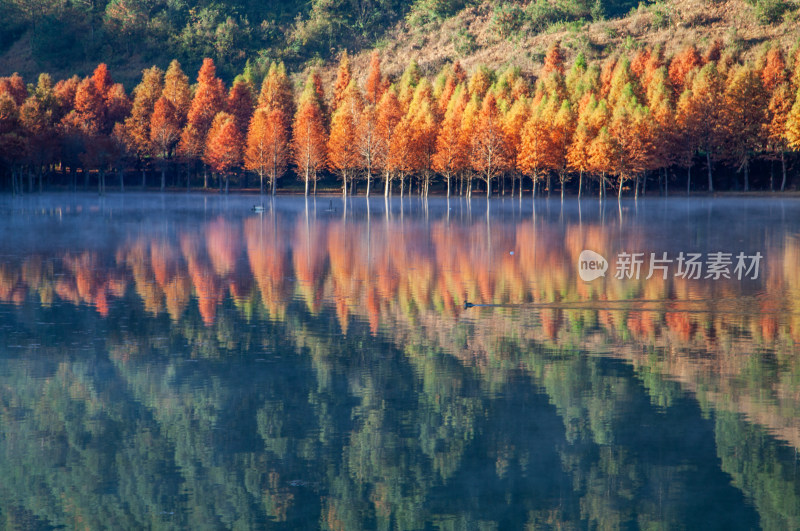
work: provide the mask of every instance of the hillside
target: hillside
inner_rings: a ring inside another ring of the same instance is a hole
[[[475,7],[465,8],[452,17],[415,26],[407,21],[398,24],[388,32],[385,40],[383,67],[389,75],[399,75],[411,59],[417,60],[424,73],[432,75],[457,58],[469,73],[481,64],[497,70],[507,66],[517,66],[527,73],[538,75],[547,50],[554,42],[560,42],[569,62],[580,52],[589,60],[601,60],[610,54],[620,51],[629,51],[647,45],[663,47],[667,58],[690,44],[705,48],[715,41],[721,41],[725,47],[738,51],[744,60],[755,60],[767,44],[778,44],[788,51],[794,50],[800,40],[797,28],[800,23],[800,8],[790,2],[780,2],[785,10],[781,16],[772,18],[765,15],[762,4],[752,4],[743,0],[705,1],[691,0],[669,0],[665,2],[643,3],[624,16],[593,21],[589,18],[568,22],[563,19],[547,24],[534,25],[523,17],[516,22],[499,23],[497,2],[485,2]],[[355,70],[366,72],[370,50],[364,50],[353,59]]]
[[[392,0],[277,2],[230,1],[177,3],[166,0],[117,0],[92,2],[0,0],[0,16],[6,23],[0,38],[0,76],[18,72],[27,80],[46,70],[57,79],[89,75],[99,62],[105,62],[129,91],[139,81],[141,70],[154,64],[164,69],[175,57],[190,71],[197,71],[204,57],[214,58],[222,78],[229,82],[249,63],[252,69],[263,75],[272,60],[284,61],[292,73],[306,70],[309,66],[331,65],[344,48],[356,54],[354,66],[366,65],[370,49],[383,49],[388,74],[398,74],[413,57],[427,73],[437,72],[444,63],[459,59],[469,72],[479,63],[494,68],[511,64],[522,67],[523,71],[536,73],[552,41],[561,40],[568,56],[581,51],[589,59],[600,58],[620,48],[627,49],[643,44],[664,44],[667,57],[689,42],[701,47],[718,39],[749,54],[766,41],[782,43],[787,50],[793,46],[800,13],[797,3],[777,0],[727,1],[674,0],[636,3],[630,0],[580,0],[501,2],[462,0],[417,0],[411,3]]]

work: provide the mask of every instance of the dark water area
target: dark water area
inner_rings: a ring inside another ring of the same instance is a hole
[[[264,198],[262,213],[251,209],[261,198],[183,194],[53,195],[0,198],[0,521],[4,529],[682,529],[798,529],[800,519],[800,201],[788,199],[651,199],[634,202],[494,200],[370,198]],[[581,279],[581,253],[588,249],[608,262],[604,277]],[[694,254],[701,265],[695,279],[684,261]],[[623,265],[640,257],[640,273]],[[655,257],[665,269],[650,270]]]

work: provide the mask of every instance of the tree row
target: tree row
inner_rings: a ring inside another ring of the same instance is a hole
[[[757,159],[780,163],[780,190],[786,189],[790,164],[800,147],[800,53],[787,54],[778,46],[767,47],[757,61],[744,61],[716,41],[703,53],[692,45],[667,58],[661,48],[645,48],[590,64],[580,53],[568,66],[558,42],[550,47],[537,78],[513,67],[497,73],[481,66],[469,76],[457,61],[429,80],[413,60],[397,80],[382,73],[380,53],[373,53],[367,72],[354,72],[347,54],[342,55],[334,83],[327,91],[318,72],[312,71],[300,88],[293,85],[282,63],[273,63],[261,81],[247,71],[226,88],[211,59],[205,59],[193,86],[176,60],[165,70],[148,68],[130,97],[102,64],[85,80],[76,76],[56,83],[46,73],[29,86],[17,74],[0,80],[0,174],[13,192],[33,191],[37,179],[41,191],[44,178],[60,178],[75,189],[80,172],[86,188],[94,177],[102,194],[108,173],[115,173],[123,190],[127,174],[140,173],[144,187],[148,173],[160,174],[160,186],[200,183],[228,191],[231,181],[245,188],[255,175],[261,191],[273,193],[294,174],[307,194],[315,192],[319,179],[337,177],[344,195],[381,186],[384,194],[429,193],[432,184],[447,192],[470,196],[478,187],[489,196],[498,191],[514,194],[561,191],[570,186],[580,195],[590,182],[602,198],[609,187],[621,197],[626,189],[638,197],[655,178],[664,194],[677,173],[687,189],[715,190],[715,170],[720,164],[742,176],[723,183],[723,188],[750,189],[750,168]],[[692,169],[704,169],[706,183],[692,183]],[[771,172],[769,186],[774,189],[778,181]]]

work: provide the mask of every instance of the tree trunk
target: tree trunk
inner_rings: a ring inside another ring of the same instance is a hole
[[[447,174],[447,193],[446,197],[449,198],[451,194],[451,177],[449,171]]]
[[[161,192],[165,192],[166,176],[166,170],[165,166],[162,166],[161,173],[161,187],[160,185]]]
[[[208,188],[208,171],[206,167],[204,167],[203,172],[203,177],[204,181],[203,188],[204,190]]]
[[[774,160],[770,160],[770,191],[774,193]]]
[[[117,172],[118,174],[120,186],[120,192],[124,194],[124,171],[122,168],[118,168]]]
[[[782,150],[781,155],[782,171],[782,175],[781,192],[785,191],[786,181],[787,176],[785,158],[785,154]]]
[[[618,197],[618,201],[621,200],[623,184],[624,182],[624,177],[622,176],[620,176],[619,184]]]
[[[142,179],[141,184],[141,189],[144,190],[146,186],[146,173],[144,169],[141,169],[141,175]]]
[[[708,174],[708,188],[709,192],[714,192],[713,180],[712,175],[712,165],[711,161],[710,152],[706,151],[706,155]]]
[[[747,158],[745,158],[744,165],[744,191],[747,192],[749,191],[749,162]]]
[[[581,197],[582,191],[582,182],[583,172],[581,169],[579,172],[579,180],[578,199],[582,198]]]
[[[687,196],[691,195],[690,194],[691,186],[691,166],[689,166],[687,170]]]
[[[305,176],[305,185],[304,196],[308,198],[309,192],[309,171],[310,170],[306,169]]]

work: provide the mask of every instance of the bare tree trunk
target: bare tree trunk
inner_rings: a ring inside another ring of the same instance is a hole
[[[714,192],[713,180],[712,175],[712,164],[709,150],[708,152],[707,150],[706,155],[708,174],[708,188],[709,192]]]
[[[687,196],[691,195],[690,194],[691,186],[691,164],[687,169]]]
[[[770,191],[774,193],[774,160],[770,160]]]
[[[166,168],[163,164],[162,166],[161,173],[161,184],[160,188],[161,192],[165,192],[166,176]]]
[[[578,195],[578,199],[580,199],[582,194],[582,186],[583,170],[580,170],[579,173],[579,184]]]
[[[749,191],[749,162],[746,157],[744,163],[744,191],[747,192]]]
[[[785,191],[786,181],[787,176],[785,158],[785,154],[782,150],[781,152],[782,174],[781,192]]]

